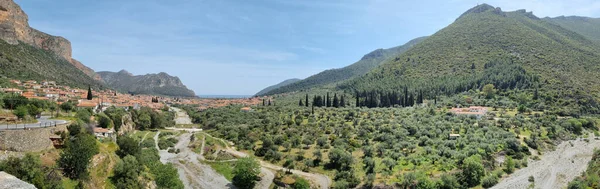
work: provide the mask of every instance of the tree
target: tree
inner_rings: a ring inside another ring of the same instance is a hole
[[[506,159],[505,164],[504,162],[505,166],[505,167],[504,171],[508,174],[514,173],[513,172],[515,168],[515,163],[512,157],[508,156]]]
[[[333,107],[337,108],[340,107],[339,98],[338,100],[337,94],[334,94],[333,103]]]
[[[495,94],[496,90],[494,85],[492,84],[488,84],[484,86],[482,91],[486,97],[487,99],[492,98]]]
[[[490,188],[498,183],[499,178],[494,174],[493,174],[483,177],[482,181],[482,186],[485,188]]]
[[[260,166],[258,162],[254,159],[250,157],[246,157],[244,158],[240,158],[235,164],[233,173],[234,177],[233,176],[232,183],[237,187],[243,189],[250,189],[254,188],[257,179],[260,172]]]
[[[299,101],[299,106],[301,106],[301,107],[305,105],[303,103],[301,98]]]
[[[140,115],[139,116],[136,123],[137,128],[141,130],[149,129],[151,126],[151,118],[149,114],[144,112]]]
[[[473,187],[479,185],[481,178],[484,174],[484,169],[480,155],[474,155],[467,158],[463,161],[461,176],[463,183],[467,184],[468,187]]]
[[[66,148],[62,152],[58,161],[58,166],[63,169],[63,174],[68,177],[72,179],[78,179],[87,178],[88,174],[87,169],[89,163],[92,157],[99,152],[95,137],[89,134],[81,134],[76,136],[74,140],[67,140],[66,144]]]
[[[91,91],[91,86],[88,87],[87,100],[92,100],[93,98],[92,89]]]
[[[70,101],[69,101],[62,103],[60,106],[61,109],[67,112],[69,112],[73,110],[75,106],[74,102]]]
[[[114,125],[113,121],[105,114],[103,113],[101,113],[97,115],[98,119],[98,126],[99,126],[103,128],[112,128]]]
[[[83,109],[79,109],[81,110],[78,110],[75,116],[77,118],[80,120],[84,121],[86,123],[90,123],[90,121],[91,113],[87,110]]]
[[[331,105],[330,95],[329,97],[329,92],[327,92],[326,97],[326,107],[331,107],[332,103]]]
[[[40,115],[42,111],[40,107],[39,109],[36,105],[30,104],[28,105],[27,106],[28,112],[30,116],[35,117],[38,115]]]
[[[142,168],[134,156],[127,155],[121,160],[119,160],[114,169],[114,176],[111,178],[117,189],[118,188],[124,188],[133,189],[142,188],[142,186],[138,180],[139,175],[142,170]]]
[[[436,184],[438,189],[450,189],[461,188],[461,186],[460,184],[454,175],[448,174],[443,174]]]
[[[308,94],[306,94],[305,99],[305,106],[308,107],[309,105],[309,99]]]
[[[342,95],[340,99],[340,105],[341,107],[345,107],[346,105],[345,99],[345,95]]]
[[[73,137],[77,136],[82,133],[82,127],[80,123],[82,121],[77,121],[75,122],[70,124],[67,128],[69,135]]]
[[[310,189],[310,183],[306,180],[300,177],[298,177],[293,185],[293,189]]]
[[[39,156],[35,156],[28,153],[21,159],[11,156],[5,161],[0,163],[0,170],[4,171],[26,182],[32,183],[34,185],[38,188],[45,188],[45,176],[41,169],[42,165]]]
[[[335,148],[329,152],[329,158],[330,160],[328,164],[329,167],[339,170],[339,171],[344,170],[349,170],[354,161],[352,156],[350,153],[338,148]]]
[[[23,119],[25,116],[29,114],[28,111],[27,107],[25,106],[20,106],[16,108],[13,112],[13,114],[19,118],[19,119]]]
[[[471,70],[474,70],[476,68],[474,64],[475,63],[472,63],[471,68]]]
[[[126,135],[122,135],[117,137],[117,144],[119,148],[116,152],[117,155],[122,158],[126,156],[131,155],[137,157],[141,154],[141,148],[138,144],[138,141],[137,141],[131,137]]]

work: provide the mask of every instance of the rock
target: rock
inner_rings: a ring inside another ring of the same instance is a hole
[[[50,35],[30,27],[28,23],[28,15],[12,0],[0,0],[0,38],[10,44],[16,45],[21,42],[46,50],[50,51],[63,58],[82,71],[89,76],[100,81],[100,77],[93,70],[72,58],[71,42],[62,37]]]
[[[0,189],[35,189],[37,188],[33,185],[23,181],[17,178],[16,177],[5,172],[0,172]]]

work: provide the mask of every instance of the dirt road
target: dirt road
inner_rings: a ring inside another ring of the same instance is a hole
[[[179,154],[168,153],[167,150],[159,150],[160,159],[162,163],[173,163],[178,170],[180,178],[184,184],[185,188],[219,189],[224,188],[235,188],[224,176],[216,172],[209,166],[199,162],[199,156],[188,148],[190,141],[191,133],[186,133],[179,136],[179,141],[174,148],[181,150]],[[158,140],[160,132],[158,132],[154,137],[157,150],[158,148]]]
[[[531,184],[528,180],[529,176],[534,176],[535,184],[534,188],[551,189],[557,188],[555,189],[565,188],[569,182],[586,170],[588,162],[591,160],[594,148],[600,148],[600,140],[594,140],[593,136],[589,143],[582,140],[566,141],[557,146],[555,151],[545,153],[538,161],[529,160],[528,166],[517,171],[506,178],[502,179],[502,181],[492,188],[498,189],[515,189],[526,188]]]
[[[178,108],[173,107],[169,108],[176,113],[174,120],[175,120],[176,124],[181,125],[179,124],[186,125],[193,124],[191,119],[188,114],[184,111]]]

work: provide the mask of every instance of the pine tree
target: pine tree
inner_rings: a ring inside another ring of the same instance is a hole
[[[88,89],[87,100],[92,100],[93,98],[92,89],[91,91],[91,87],[90,85]]]
[[[336,93],[335,95],[334,93],[333,103],[333,107],[338,108],[339,108],[339,100]]]
[[[305,101],[305,106],[308,107],[309,107],[309,99],[308,94],[306,94]]]

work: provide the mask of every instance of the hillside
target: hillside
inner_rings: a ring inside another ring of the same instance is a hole
[[[599,112],[597,103],[600,83],[597,79],[600,75],[600,48],[582,35],[545,21],[524,10],[504,12],[499,8],[484,4],[473,8],[462,15],[453,23],[429,37],[406,52],[392,59],[389,59],[382,65],[363,76],[342,84],[339,88],[349,91],[375,90],[386,91],[399,91],[407,88],[414,93],[422,91],[427,99],[439,94],[454,94],[472,89],[481,89],[486,84],[493,84],[502,91],[509,89],[529,89],[525,97],[533,95],[533,89],[539,88],[540,96],[544,97],[542,104],[554,104],[559,108],[567,106],[586,112]]]
[[[571,30],[580,34],[593,41],[600,43],[600,18],[592,18],[575,16],[571,16],[565,17],[564,15],[560,17],[550,18],[544,18],[543,20],[556,24],[564,28]]]
[[[134,75],[124,70],[117,72],[112,72],[104,71],[98,73],[106,84],[110,87],[120,91],[132,94],[143,94],[160,95],[171,96],[194,97],[195,95],[194,91],[188,89],[181,81],[178,77],[171,76],[163,72],[156,74],[150,74],[134,76]]]
[[[378,49],[365,55],[357,62],[343,68],[337,69],[326,70],[302,80],[289,85],[278,88],[265,93],[265,95],[269,95],[282,93],[302,90],[324,86],[353,78],[364,74],[383,63],[387,59],[402,53],[424,40],[427,37],[421,37],[412,40],[403,45],[387,49]]]
[[[289,79],[279,83],[265,88],[255,94],[254,96],[261,96],[270,91],[281,87],[289,85],[301,80],[302,79],[292,78],[294,79]]]

